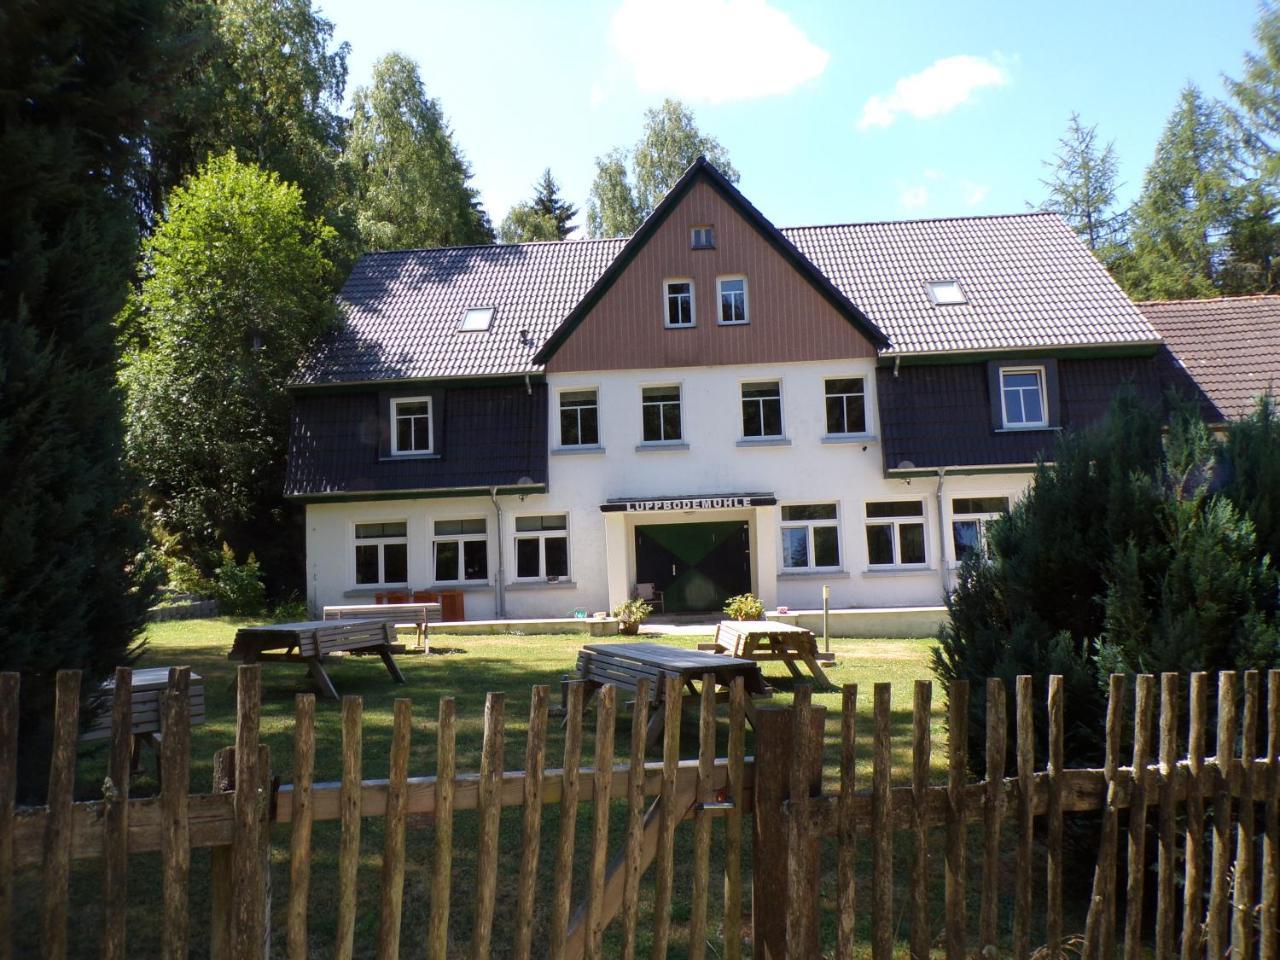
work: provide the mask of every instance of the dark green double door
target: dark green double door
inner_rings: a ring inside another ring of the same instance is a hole
[[[653,583],[664,595],[665,612],[703,612],[720,610],[729,597],[749,592],[751,588],[751,570],[748,524],[740,521],[642,525],[635,528],[636,578],[637,583]]]

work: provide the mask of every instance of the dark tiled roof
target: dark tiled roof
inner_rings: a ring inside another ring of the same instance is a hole
[[[547,482],[547,405],[545,384],[532,384],[528,391],[524,385],[443,389],[435,393],[439,423],[444,425],[437,441],[439,459],[406,459],[385,457],[384,423],[391,392],[317,394],[302,392],[295,399],[285,490],[287,496],[311,497],[396,491],[435,490],[517,485],[524,477],[541,486]]]
[[[903,365],[895,376],[891,368],[883,367],[876,372],[883,455],[886,470],[898,469],[905,462],[918,469],[1025,464],[1034,463],[1040,455],[1051,460],[1058,435],[1055,430],[995,432],[992,428],[988,373],[985,363]],[[1161,378],[1160,367],[1149,357],[1060,360],[1057,365],[1062,429],[1085,427],[1102,419],[1118,390],[1127,384],[1150,403],[1160,403],[1167,384]]]
[[[1158,335],[1061,219],[1051,214],[1020,215],[788,228],[779,232],[889,338],[893,352],[926,353],[1155,342]],[[297,377],[300,384],[520,374],[539,370],[533,357],[592,287],[627,242],[619,239],[403,251],[365,255],[356,265],[340,295],[348,315],[343,330],[323,344]],[[964,305],[933,306],[925,286],[930,280],[959,280],[969,300]],[[466,307],[496,306],[491,331],[461,334],[457,328]]]
[[[1163,337],[1178,362],[1195,381],[1225,418],[1238,418],[1249,413],[1262,394],[1280,398],[1280,296],[1253,296],[1201,300],[1145,302],[1137,305]]]
[[[782,232],[890,337],[895,353],[927,353],[1150,342],[1159,340],[1156,333],[1080,240],[1057,214],[1031,214],[790,228]],[[967,298],[965,305],[933,306],[925,284],[940,280],[958,280]]]

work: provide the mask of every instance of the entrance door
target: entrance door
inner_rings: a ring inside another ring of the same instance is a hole
[[[751,588],[751,576],[748,523],[740,521],[643,525],[635,528],[636,582],[651,583],[664,594],[664,607],[666,612],[703,612],[720,610],[729,597],[749,592]]]

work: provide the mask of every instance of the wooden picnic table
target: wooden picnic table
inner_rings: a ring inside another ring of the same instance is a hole
[[[383,619],[361,619],[357,620],[320,620],[246,627],[238,630],[228,658],[250,663],[265,661],[282,661],[305,662],[320,691],[332,699],[338,699],[338,694],[323,665],[328,656],[337,653],[379,655],[395,683],[406,683],[392,655],[392,648],[395,641],[395,624]]]
[[[817,660],[817,641],[811,631],[794,625],[772,621],[730,621],[720,621],[715,636],[715,647],[720,654],[759,662],[779,661],[784,663],[794,678],[803,678],[797,662],[802,663],[822,688],[834,688]]]
[[[170,667],[157,667],[132,670],[131,696],[132,772],[141,772],[141,748],[146,745],[155,753],[158,779],[159,771],[159,746],[163,731],[162,696],[168,688]],[[205,702],[202,677],[192,671],[189,676],[188,698],[190,706],[189,721],[192,725],[205,723]],[[92,725],[79,737],[83,743],[108,739],[111,735],[112,716],[109,708],[99,713]],[[99,695],[110,705],[115,687],[114,677],[101,684]]]
[[[640,679],[650,680],[650,700],[660,706],[665,700],[666,679],[673,677],[678,678],[684,691],[684,703],[700,696],[700,686],[706,674],[713,674],[720,700],[728,697],[728,688],[736,677],[742,676],[747,697],[746,708],[747,718],[754,726],[755,712],[752,699],[771,696],[772,691],[765,681],[758,664],[746,659],[653,643],[603,643],[581,647],[577,662],[578,676],[586,685],[584,700],[590,700],[606,683],[634,692]],[[651,709],[646,739],[647,746],[656,743],[663,729],[664,709]]]
[[[427,648],[428,624],[442,621],[442,604],[438,602],[412,602],[408,603],[388,603],[325,605],[322,609],[323,620],[363,619],[386,620],[396,625],[411,624],[415,626],[418,645],[424,652]]]

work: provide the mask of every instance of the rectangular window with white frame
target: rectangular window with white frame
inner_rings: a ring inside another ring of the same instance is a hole
[[[696,320],[694,302],[694,285],[692,280],[670,280],[665,282],[665,325],[670,328],[694,327]]]
[[[434,450],[433,402],[431,397],[407,397],[391,399],[391,451],[394,455],[431,454]]]
[[[559,398],[560,446],[565,447],[593,447],[599,445],[598,402],[598,391],[594,388],[560,391]]]
[[[1046,427],[1049,423],[1045,390],[1045,372],[1043,367],[1007,367],[1000,370],[1000,382],[1003,424],[1006,429],[1022,429]]]
[[[861,377],[825,379],[825,402],[827,435],[834,436],[863,435],[867,430],[865,379]]]
[[[952,535],[955,561],[959,563],[983,550],[985,542],[985,527],[990,520],[1009,513],[1009,498],[1001,496],[982,497],[956,497],[952,499]]]
[[[516,579],[521,580],[554,580],[568,579],[569,571],[567,516],[563,514],[535,516],[519,516],[515,518],[515,539]]]
[[[781,438],[783,434],[780,384],[776,381],[770,382],[748,382],[741,385],[743,437],[747,439]]]
[[[435,582],[442,583],[488,582],[488,553],[487,522],[485,518],[468,518],[464,519],[436,520],[433,524],[433,557]]]
[[[719,323],[723,325],[742,325],[749,323],[747,281],[744,276],[727,276],[717,278],[719,309]]]
[[[355,523],[354,528],[354,558],[355,582],[357,586],[406,586],[408,581],[407,568],[407,521],[402,521]]]
[[[893,567],[924,566],[926,562],[925,510],[923,500],[904,501],[867,502],[865,506],[869,566],[874,567]]]
[[[781,527],[783,566],[786,570],[831,570],[840,568],[838,509],[835,503],[785,505],[781,507]]]
[[[681,395],[681,386],[677,385],[646,387],[642,388],[642,435],[644,443],[673,443],[682,441]]]

